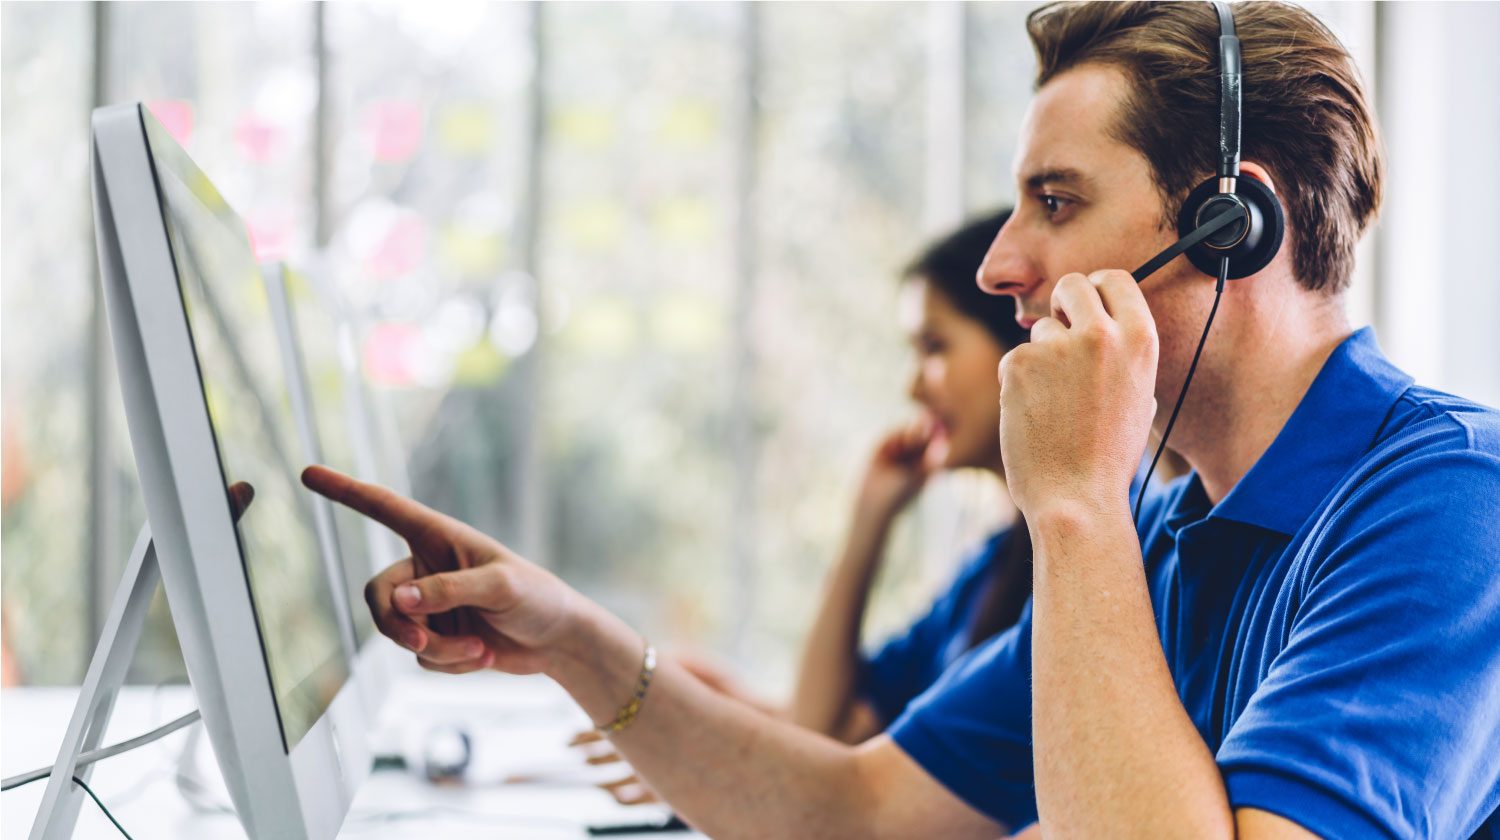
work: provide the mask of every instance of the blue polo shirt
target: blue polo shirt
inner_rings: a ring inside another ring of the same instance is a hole
[[[859,693],[871,704],[882,724],[888,724],[899,716],[910,702],[931,687],[946,669],[973,645],[972,633],[981,596],[994,584],[996,559],[1010,532],[1008,528],[991,535],[965,559],[951,584],[935,598],[928,611],[905,630],[887,640],[862,664]]]
[[[1144,561],[1160,639],[1183,705],[1218,762],[1232,805],[1275,812],[1326,838],[1500,838],[1500,411],[1415,385],[1382,356],[1368,328],[1348,338],[1333,353],[1267,452],[1217,505],[1211,505],[1196,474],[1175,482],[1149,499],[1140,521]],[[899,745],[931,774],[971,805],[1013,828],[1036,820],[1030,738],[1030,605],[1018,625],[964,656],[888,730]]]
[[[891,637],[863,662],[857,692],[870,703],[882,724],[887,725],[898,718],[910,703],[934,685],[948,668],[975,646],[973,637],[980,603],[996,583],[997,565],[1012,533],[1012,528],[1005,528],[991,535],[967,556],[951,584],[935,598],[928,611],[904,631]],[[1143,461],[1132,481],[1130,492],[1132,500],[1144,481],[1150,465],[1148,459]]]

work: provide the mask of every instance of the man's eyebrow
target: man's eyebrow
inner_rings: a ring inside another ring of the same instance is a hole
[[[1026,177],[1025,182],[1028,189],[1037,189],[1044,186],[1051,185],[1076,186],[1085,185],[1092,180],[1078,170],[1070,168],[1055,168],[1038,171]]]

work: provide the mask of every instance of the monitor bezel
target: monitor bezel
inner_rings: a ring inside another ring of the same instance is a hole
[[[165,589],[191,683],[235,809],[250,836],[320,839],[334,837],[370,767],[369,726],[353,679],[347,679],[326,710],[290,751],[286,750],[235,525],[232,518],[167,227],[145,121],[155,119],[140,103],[95,109],[92,120],[94,208],[101,277],[129,431]]]
[[[270,261],[261,265],[272,319],[277,331],[304,455],[310,463],[326,463],[307,353],[297,322],[297,309],[290,266],[280,261]],[[367,579],[405,556],[398,537],[373,520],[360,516],[370,553],[368,557],[349,556],[340,538],[330,501],[316,496],[317,526],[336,563],[329,574],[338,578],[346,604],[355,602],[346,586],[345,566],[356,564],[360,579]],[[331,465],[341,469],[349,467],[356,478],[377,483],[388,483],[379,473],[374,449],[373,422],[368,413],[369,401],[361,368],[340,357],[336,360],[343,411],[343,431],[350,437],[353,465]],[[389,693],[395,661],[401,649],[377,632],[359,646],[351,617],[346,612],[349,635],[356,649],[351,676],[359,686],[367,717],[376,720]],[[353,330],[334,302],[324,299],[326,314],[336,330]]]

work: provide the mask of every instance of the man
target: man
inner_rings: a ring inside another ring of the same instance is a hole
[[[1496,412],[1418,387],[1383,359],[1367,330],[1352,334],[1341,309],[1356,244],[1380,203],[1381,173],[1372,118],[1350,59],[1329,32],[1299,8],[1260,2],[1235,8],[1244,59],[1244,174],[1276,190],[1287,210],[1287,242],[1266,269],[1230,284],[1171,441],[1196,471],[1147,504],[1138,533],[1124,497],[1153,422],[1160,430],[1181,386],[1214,294],[1214,283],[1180,259],[1139,287],[1124,273],[1175,239],[1171,220],[1188,189],[1213,173],[1217,21],[1207,3],[1054,5],[1035,12],[1029,25],[1042,67],[1015,164],[1021,201],[980,271],[983,288],[1016,297],[1034,340],[1002,363],[1001,437],[1012,491],[1031,525],[1035,548],[1035,600],[1018,625],[960,661],[885,734],[853,749],[779,723],[714,695],[673,665],[643,666],[644,641],[616,618],[476,531],[382,490],[313,467],[308,486],[388,523],[411,541],[415,559],[375,578],[367,593],[383,631],[414,650],[432,670],[543,672],[558,679],[648,781],[694,824],[716,836],[981,836],[1034,821],[1050,836],[1331,837],[1496,836],[1500,770],[1500,419]]]

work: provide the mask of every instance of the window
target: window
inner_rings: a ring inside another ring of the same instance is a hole
[[[143,514],[97,296],[88,178],[88,112],[98,101],[147,101],[246,219],[261,258],[283,258],[343,293],[361,326],[361,354],[380,401],[392,408],[415,494],[545,563],[665,645],[703,645],[739,657],[764,685],[786,685],[827,568],[839,551],[858,471],[880,430],[910,413],[904,392],[909,360],[894,321],[897,273],[927,238],[960,216],[1014,201],[1010,164],[1034,73],[1023,4],[543,4],[454,2],[432,10],[395,4],[4,4],[3,191],[4,604],[7,636],[31,682],[77,682]],[[1413,255],[1469,252],[1431,246],[1433,231],[1410,148],[1440,141],[1465,160],[1456,130],[1404,118],[1420,105],[1401,83],[1423,67],[1456,86],[1494,77],[1464,64],[1483,50],[1450,51],[1449,64],[1425,65],[1420,23],[1457,37],[1484,31],[1490,13],[1457,9],[1414,22],[1364,3],[1313,3],[1377,82],[1380,110],[1394,127],[1391,201],[1403,201],[1366,253],[1351,301],[1354,320],[1380,322],[1395,359],[1433,373],[1436,383],[1494,402],[1500,380],[1484,329],[1432,330],[1432,325],[1482,317],[1483,271],[1458,259],[1423,273]],[[899,531],[868,622],[874,635],[909,618],[998,511],[996,488],[961,477],[938,483]],[[169,621],[158,605],[133,676],[150,682],[181,673]],[[1427,307],[1420,323],[1402,321],[1411,300]],[[1454,90],[1449,102],[1494,102]],[[1375,40],[1390,65],[1374,68]],[[1464,116],[1495,121],[1494,108]]]

